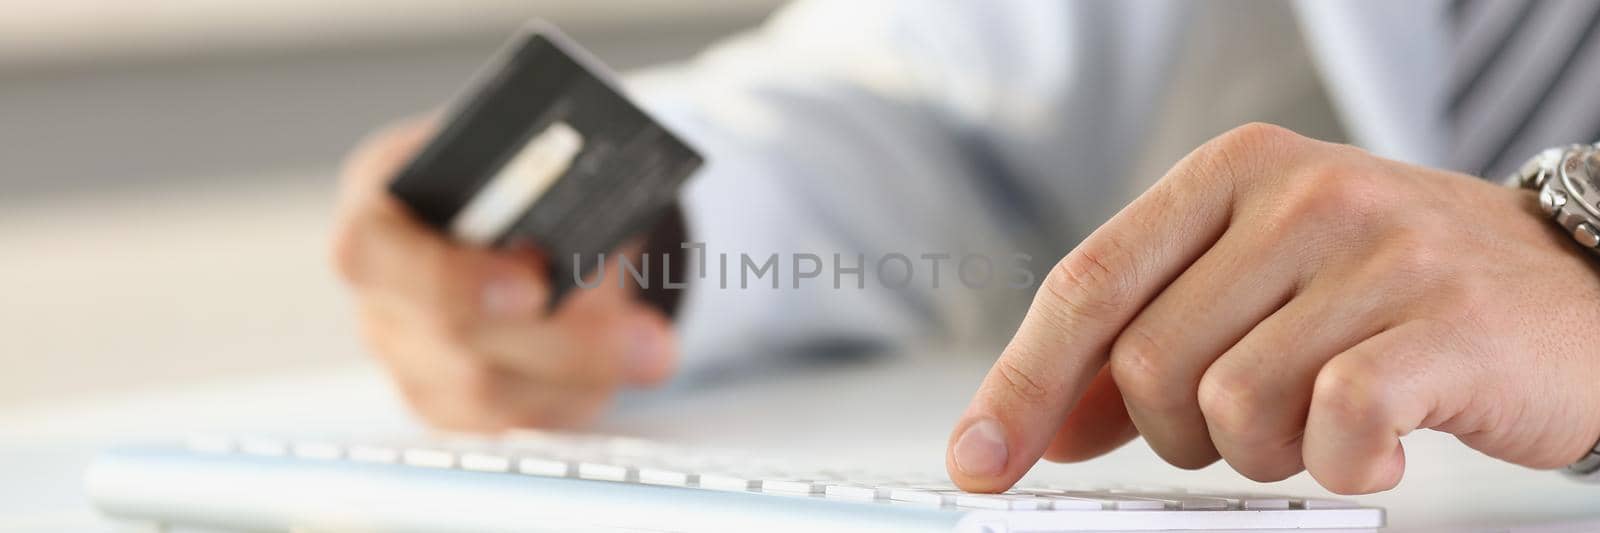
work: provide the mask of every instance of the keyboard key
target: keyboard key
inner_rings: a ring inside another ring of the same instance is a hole
[[[891,488],[898,488],[927,491],[940,492],[963,492],[960,488],[950,483],[944,482],[906,482],[902,483],[890,484]]]
[[[762,491],[771,493],[792,494],[821,494],[824,489],[824,483],[808,480],[782,479],[764,479],[761,483]]]
[[[1082,497],[1065,495],[1065,491],[1054,489],[1030,488],[1017,488],[1011,492],[1030,495],[1050,501],[1052,509],[1061,510],[1110,510],[1115,508],[1115,500]],[[1164,508],[1164,505],[1154,505],[1158,508]],[[1144,501],[1146,503],[1160,503]]]
[[[580,479],[621,482],[629,480],[630,469],[621,465],[584,462],[577,465],[577,474]]]
[[[1029,495],[1013,494],[957,494],[954,498],[954,504],[961,507],[968,507],[1001,510],[1035,510],[1048,507],[1048,501]]]
[[[673,470],[654,468],[639,468],[638,473],[638,479],[640,483],[669,486],[687,487],[698,482],[698,476],[690,473]]]
[[[1201,495],[1203,496],[1227,500],[1231,509],[1258,510],[1282,510],[1290,508],[1290,499],[1285,497],[1245,494],[1213,493],[1208,493]]]
[[[500,473],[513,471],[513,464],[512,459],[504,455],[487,452],[467,452],[460,455],[458,459],[461,469],[483,472],[491,472]]]
[[[1307,510],[1347,509],[1358,508],[1360,507],[1352,502],[1342,500],[1320,499],[1291,499],[1291,508]]]
[[[1105,492],[1120,493],[1139,493],[1162,494],[1186,494],[1190,491],[1181,487],[1176,487],[1153,485],[1117,485],[1103,489]]]
[[[328,460],[338,460],[342,455],[343,450],[337,445],[329,443],[313,442],[296,442],[291,447],[291,451],[294,456],[307,459]]]
[[[1197,496],[1185,493],[1181,494],[1146,493],[1118,492],[1114,494],[1130,498],[1147,499],[1162,502],[1168,509],[1189,510],[1225,510],[1229,508],[1229,502],[1225,499]]]
[[[953,504],[956,492],[946,492],[917,488],[892,488],[889,495],[889,499],[896,501],[918,503],[933,505],[940,505]]]
[[[761,489],[761,479],[731,474],[717,473],[702,473],[699,477],[699,487],[707,489],[729,491],[755,491]]]
[[[1115,507],[1108,502],[1068,496],[1044,496],[1040,498],[1049,502],[1052,510],[1108,510]]]
[[[889,499],[890,488],[884,487],[878,487],[861,484],[830,484],[824,487],[824,496],[831,499],[868,502]]]
[[[413,448],[402,451],[401,461],[407,465],[431,468],[453,468],[455,464],[455,455],[449,451],[421,448]]]
[[[1101,503],[1104,508],[1120,510],[1163,510],[1168,508],[1168,502],[1163,500],[1134,497],[1122,494],[1099,491],[1058,490],[1059,495],[1085,499]],[[1178,504],[1174,503],[1174,507]]]
[[[366,445],[356,445],[349,448],[348,453],[348,457],[352,460],[360,462],[377,463],[395,463],[399,461],[400,454],[399,450],[389,447]]]
[[[249,455],[268,456],[274,457],[287,455],[289,449],[287,443],[278,440],[258,439],[246,439],[239,442],[239,451]]]
[[[233,440],[225,437],[206,435],[197,435],[189,438],[186,443],[187,448],[190,450],[203,453],[224,454],[233,452],[235,448],[235,444]]]
[[[575,468],[571,463],[553,459],[537,457],[524,457],[517,460],[517,471],[521,474],[551,477],[566,477],[575,475]]]

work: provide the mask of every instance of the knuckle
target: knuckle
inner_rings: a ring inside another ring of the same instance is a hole
[[[1327,417],[1336,424],[1357,423],[1368,425],[1386,419],[1393,404],[1386,387],[1379,380],[1375,369],[1361,359],[1337,358],[1327,364],[1315,379],[1313,387],[1313,409]]]
[[[1250,236],[1257,242],[1266,243],[1300,243],[1305,241],[1306,228],[1302,220],[1292,214],[1293,208],[1280,200],[1275,200],[1281,204],[1258,211],[1253,211],[1241,214],[1239,227],[1248,231]],[[1270,248],[1266,250],[1277,251]]]
[[[1404,228],[1390,232],[1384,239],[1384,245],[1373,262],[1371,275],[1389,278],[1412,287],[1426,286],[1432,291],[1443,288],[1432,282],[1448,279],[1456,280],[1456,276],[1446,276],[1443,271],[1448,267],[1448,257],[1439,248],[1439,242],[1422,229]]]
[[[1274,406],[1267,404],[1261,393],[1259,377],[1246,371],[1215,366],[1203,376],[1198,389],[1198,396],[1201,409],[1213,438],[1227,443],[1226,447],[1219,447],[1231,467],[1245,477],[1257,482],[1273,482],[1282,480],[1303,470],[1298,443],[1300,431],[1274,425],[1267,417]]]
[[[1432,279],[1437,277],[1441,259],[1438,254],[1429,246],[1425,244],[1408,244],[1397,247],[1387,261],[1390,271],[1399,273],[1411,279]]]
[[[1199,152],[1205,160],[1231,160],[1245,155],[1274,149],[1279,146],[1293,142],[1301,137],[1288,129],[1267,123],[1253,122],[1235,127],[1213,138],[1202,145]]]
[[[1192,400],[1177,392],[1169,375],[1170,369],[1165,354],[1169,353],[1158,338],[1142,326],[1135,324],[1124,330],[1115,342],[1111,352],[1109,363],[1112,376],[1127,401],[1144,409],[1157,413],[1175,412],[1187,406]]]
[[[1134,284],[1131,273],[1117,266],[1127,264],[1122,258],[1126,255],[1114,246],[1109,250],[1101,250],[1090,247],[1083,247],[1063,257],[1046,277],[1042,284],[1042,289],[1050,298],[1057,316],[1069,324],[1089,318],[1111,315],[1125,308],[1132,297]]]
[[[1498,303],[1504,296],[1504,292],[1498,288],[1496,283],[1483,274],[1461,274],[1453,272],[1439,277],[1450,281],[1444,282],[1436,282],[1427,287],[1433,290],[1433,300],[1428,302],[1439,315],[1455,318],[1457,323],[1471,323],[1478,319],[1497,315],[1501,307]]]
[[[1231,369],[1214,366],[1203,375],[1198,387],[1197,395],[1200,408],[1208,423],[1218,430],[1229,435],[1230,439],[1246,444],[1254,443],[1257,439],[1256,432],[1258,425],[1257,411],[1260,407],[1259,390],[1255,381],[1250,375]]]
[[[999,379],[1007,394],[1027,405],[1035,406],[1045,404],[1050,397],[1050,390],[1043,381],[1031,375],[1030,371],[1012,357],[1003,357],[996,362],[994,369],[994,375]]]
[[[1291,130],[1274,124],[1259,122],[1251,122],[1233,128],[1215,138],[1212,142],[1223,148],[1250,150],[1257,150],[1284,143],[1294,142],[1304,138]]]
[[[1223,133],[1201,145],[1195,154],[1198,160],[1209,166],[1218,167],[1227,175],[1244,175],[1232,171],[1239,170],[1239,163],[1250,160],[1259,154],[1267,154],[1280,151],[1305,139],[1290,130],[1271,124],[1255,122],[1242,125]]]
[[[1390,195],[1367,168],[1341,160],[1335,160],[1317,165],[1291,184],[1284,200],[1284,214],[1295,220],[1321,222],[1335,221],[1345,225],[1353,222],[1364,223],[1386,214],[1391,203]]]

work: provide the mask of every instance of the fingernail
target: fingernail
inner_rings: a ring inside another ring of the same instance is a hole
[[[489,281],[484,287],[482,297],[484,310],[491,315],[501,316],[514,315],[530,312],[539,305],[537,292],[532,284],[524,280],[516,278],[500,278]]]
[[[1003,473],[1008,457],[1003,428],[997,421],[990,419],[982,419],[969,426],[955,442],[953,454],[956,465],[962,473],[975,477],[992,477]]]
[[[655,327],[648,325],[638,325],[630,332],[629,345],[625,361],[627,367],[624,371],[632,383],[641,384],[648,384],[656,381],[661,373],[662,360],[665,356],[665,343]]]

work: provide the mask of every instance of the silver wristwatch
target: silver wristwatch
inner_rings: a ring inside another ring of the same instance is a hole
[[[1507,180],[1511,184],[1537,191],[1541,208],[1549,215],[1581,245],[1591,252],[1600,254],[1600,155],[1594,145],[1572,145],[1564,147],[1550,148],[1542,151],[1529,160]]]
[[[1508,184],[1537,191],[1541,208],[1579,244],[1592,253],[1600,254],[1600,149],[1595,145],[1573,145],[1543,150],[1528,161],[1507,180]],[[1564,469],[1564,474],[1588,482],[1600,482],[1600,443],[1596,443],[1584,457]]]

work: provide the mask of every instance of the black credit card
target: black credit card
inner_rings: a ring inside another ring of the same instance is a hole
[[[604,67],[546,23],[532,23],[483,70],[453,106],[439,132],[389,184],[389,190],[425,222],[460,241],[485,246],[532,245],[548,257],[554,302],[576,285],[576,276],[590,276],[600,253],[608,254],[625,239],[645,233],[673,208],[680,184],[703,162],[698,153],[627,99]]]

